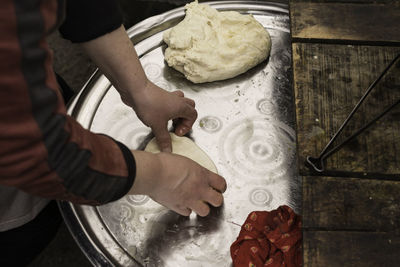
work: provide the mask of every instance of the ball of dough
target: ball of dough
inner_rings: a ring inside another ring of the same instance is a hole
[[[172,144],[172,153],[187,157],[191,159],[196,162],[203,167],[215,173],[218,173],[216,167],[213,162],[204,151],[200,148],[190,139],[186,137],[182,137],[178,136],[173,133],[170,133]],[[145,151],[159,154],[160,150],[157,143],[154,137],[147,145],[145,148]]]
[[[186,16],[178,25],[164,32],[163,39],[167,43],[168,47],[165,52],[165,59],[169,66],[174,68],[185,75],[186,78],[195,83],[202,83],[231,78],[245,72],[266,59],[270,53],[271,45],[271,39],[266,29],[251,15],[243,15],[234,11],[219,12],[215,9],[205,4],[198,4],[197,1],[186,5]]]

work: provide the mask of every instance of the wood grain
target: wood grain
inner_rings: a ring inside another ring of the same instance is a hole
[[[298,152],[300,175],[313,173],[304,164],[307,156],[317,156],[323,149],[369,86],[387,65],[400,51],[400,47],[348,46],[342,45],[294,43],[292,47],[293,51],[293,65],[295,100],[296,107]],[[350,143],[334,154],[327,161],[325,175],[379,178],[399,179],[400,167],[400,105]],[[397,64],[384,78],[369,96],[338,139],[335,145],[352,133],[389,105],[400,98],[400,64]]]
[[[399,266],[400,237],[389,233],[348,232],[338,232],[334,231],[320,232],[312,232],[304,231],[303,236],[304,266],[310,267],[333,266],[365,267],[372,266]]]
[[[290,11],[292,38],[296,41],[313,39],[320,40],[329,40],[332,42],[338,41],[342,43],[356,41],[356,42],[383,43],[400,43],[400,28],[398,24],[400,20],[400,1],[380,1],[376,3],[343,3],[331,3],[334,1],[319,1],[307,2],[290,1]],[[364,1],[349,1],[352,2],[366,2]]]
[[[304,229],[352,230],[361,231],[378,231],[393,232],[400,231],[400,182],[394,181],[383,181],[364,179],[335,177],[325,177],[315,176],[313,177],[303,177],[303,225]]]

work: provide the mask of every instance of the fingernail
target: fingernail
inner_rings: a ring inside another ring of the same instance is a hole
[[[172,152],[172,149],[169,147],[165,147],[163,150],[163,152],[170,153]]]
[[[180,129],[179,132],[180,135],[184,135],[187,130],[187,129],[188,128],[184,127]]]

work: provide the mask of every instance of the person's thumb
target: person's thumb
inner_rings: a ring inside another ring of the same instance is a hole
[[[158,145],[160,150],[163,152],[167,152],[171,154],[172,150],[171,138],[166,126],[165,127],[155,128],[157,127],[152,128],[154,134]]]

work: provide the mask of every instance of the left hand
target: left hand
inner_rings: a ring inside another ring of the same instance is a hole
[[[179,136],[183,136],[191,130],[192,126],[197,118],[197,112],[195,109],[195,102],[191,99],[184,97],[184,93],[180,91],[169,92],[162,89],[148,80],[144,88],[141,90],[135,90],[135,93],[131,94],[126,92],[120,92],[122,101],[133,108],[141,121],[152,129],[158,144],[161,151],[166,152],[172,152],[171,139],[167,127],[168,121],[173,120],[175,128],[175,133]]]
[[[194,101],[184,97],[183,93],[179,91],[170,93],[160,88],[148,80],[142,67],[134,47],[122,25],[118,29],[95,39],[81,44],[83,48],[120,93],[122,101],[133,108],[141,121],[152,129],[154,133],[161,151],[166,152],[171,152],[171,142],[167,127],[168,121],[172,119],[176,125],[175,132],[179,137],[189,132],[197,116]]]

